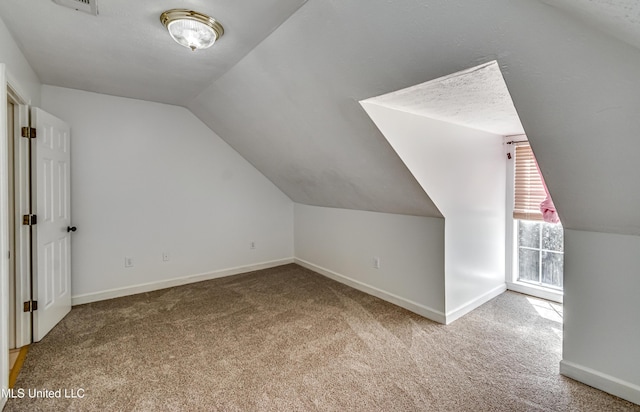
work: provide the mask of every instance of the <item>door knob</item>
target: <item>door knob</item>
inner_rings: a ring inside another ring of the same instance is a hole
[[[68,227],[67,228],[67,232],[75,232],[77,229],[78,228],[74,226],[70,226]]]

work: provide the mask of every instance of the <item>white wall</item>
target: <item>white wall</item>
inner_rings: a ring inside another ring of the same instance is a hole
[[[308,206],[295,203],[295,255],[298,263],[337,280],[406,308],[438,322],[444,323],[444,219]],[[374,257],[380,258],[380,269],[374,268]]]
[[[565,252],[564,275],[565,288],[564,303],[564,329],[562,373],[636,403],[640,404],[640,300],[640,237],[636,236],[565,230]]]
[[[505,290],[505,182],[506,160],[504,153],[502,137],[477,130],[387,108],[364,101],[362,105],[445,217],[445,276],[447,324]]]
[[[37,106],[40,104],[40,81],[13,39],[4,22],[0,18],[0,63],[6,64],[6,73],[8,81],[17,93],[31,104]]]
[[[140,291],[133,286],[212,272],[228,274],[228,270],[293,258],[293,202],[187,110],[180,107],[43,85],[42,92],[43,108],[70,124],[72,137],[72,221],[79,228],[72,238],[72,293],[76,303],[115,296],[104,291],[125,288],[114,295]],[[134,258],[134,267],[124,268],[124,257]],[[170,262],[162,262],[162,252],[170,253]],[[250,249],[251,241],[256,242],[256,249]]]

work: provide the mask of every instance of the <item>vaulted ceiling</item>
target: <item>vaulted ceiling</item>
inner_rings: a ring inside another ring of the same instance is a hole
[[[428,216],[442,216],[357,102],[496,60],[566,228],[640,235],[640,169],[637,165],[640,95],[640,7],[636,1],[590,0],[467,0],[390,2],[385,0],[281,0],[233,2],[229,0],[197,1],[100,0],[100,15],[96,17],[72,11],[43,0],[2,0],[0,14],[43,83],[186,106],[297,203]],[[162,10],[176,7],[189,7],[215,16],[225,26],[226,34],[211,50],[193,53],[173,43],[157,19]]]
[[[636,0],[541,0],[545,3],[556,7],[600,30],[613,36],[637,48],[640,48],[640,3]]]
[[[95,16],[58,5],[51,0],[2,0],[0,4],[0,14],[42,83],[58,86],[185,106],[205,87],[212,83],[239,61],[301,6],[306,0],[206,1],[97,0],[99,15]],[[225,29],[225,33],[215,47],[207,52],[196,53],[173,42],[159,18],[161,13],[167,9],[189,7],[218,19]]]

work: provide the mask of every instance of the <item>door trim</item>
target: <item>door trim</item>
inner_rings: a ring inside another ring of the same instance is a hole
[[[22,225],[21,216],[30,213],[31,205],[30,172],[30,139],[22,138],[20,132],[21,128],[29,125],[29,109],[28,102],[8,81],[7,88],[7,95],[14,105],[15,114],[13,135],[14,147],[14,210],[15,246],[13,259],[15,259],[15,326],[16,336],[15,343],[17,348],[30,344],[32,340],[32,314],[23,312],[23,302],[30,301],[32,296],[31,261],[31,236],[29,227]]]
[[[6,70],[5,64],[0,63],[0,93],[3,97],[0,100],[0,229],[0,341],[0,389],[8,389],[9,361],[9,338],[8,340],[9,326],[8,320],[9,312],[8,308],[9,296],[9,273],[8,244],[8,187],[6,183],[7,178],[6,173],[8,160],[7,147],[8,147],[6,118],[7,114],[7,93]],[[4,407],[6,400],[5,396],[0,396],[0,408]]]
[[[8,239],[9,235],[8,228],[8,189],[6,172],[8,165],[8,137],[6,119],[8,98],[12,100],[19,114],[18,121],[14,121],[14,127],[28,126],[28,106],[30,102],[20,90],[18,84],[7,70],[6,64],[0,63],[0,101],[0,142],[0,284],[0,389],[7,389],[9,381],[9,341],[8,337],[9,329],[9,272]],[[26,331],[28,337],[27,344],[31,342],[31,324],[29,316],[29,322]],[[30,290],[30,259],[26,277]],[[7,397],[0,397],[0,410],[4,407]],[[16,268],[16,284],[23,275],[18,275],[18,268]],[[19,233],[16,233],[16,249],[22,240],[18,240]],[[22,189],[16,187],[16,199],[20,196],[17,192]],[[20,213],[20,209],[16,208],[15,213]],[[30,248],[30,239],[26,240]],[[21,342],[16,339],[16,346]],[[16,158],[16,164],[20,161]],[[16,300],[20,299],[16,294]],[[30,196],[28,190],[26,195]],[[30,249],[26,250],[28,255]]]

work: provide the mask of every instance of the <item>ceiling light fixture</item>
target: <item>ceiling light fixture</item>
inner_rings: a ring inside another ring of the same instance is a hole
[[[197,49],[205,49],[213,45],[215,41],[221,37],[224,33],[222,25],[210,16],[190,10],[184,9],[172,9],[166,11],[161,14],[160,19],[162,23],[168,30],[172,38],[178,43],[189,48],[193,51]]]

